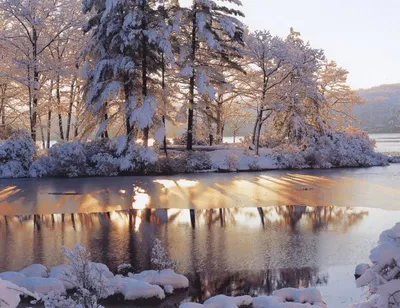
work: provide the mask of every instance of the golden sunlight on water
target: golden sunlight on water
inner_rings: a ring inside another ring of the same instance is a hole
[[[5,215],[104,212],[117,210],[155,208],[205,209],[220,208],[257,207],[288,205],[328,206],[353,207],[359,206],[370,207],[383,207],[387,209],[397,209],[400,196],[400,166],[393,165],[381,172],[385,167],[356,170],[352,169],[343,169],[323,171],[281,171],[257,173],[225,174],[198,174],[163,177],[125,177],[82,179],[42,179],[0,180],[0,213]]]

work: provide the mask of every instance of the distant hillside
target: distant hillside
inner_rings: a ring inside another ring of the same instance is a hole
[[[357,119],[361,121],[361,128],[371,133],[381,133],[400,132],[400,131],[394,131],[389,125],[390,118],[394,110],[400,109],[400,84],[393,84],[389,85],[383,85],[367,89],[358,90],[360,97],[366,101],[366,104],[354,107],[354,112]]]

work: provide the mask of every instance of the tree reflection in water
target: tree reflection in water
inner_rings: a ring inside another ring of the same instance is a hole
[[[52,266],[63,262],[59,249],[63,244],[70,247],[78,242],[85,246],[91,253],[94,260],[105,263],[114,271],[118,264],[131,263],[137,271],[150,268],[149,260],[153,238],[157,237],[164,243],[170,255],[178,264],[178,271],[187,275],[191,281],[189,296],[192,300],[201,301],[214,294],[221,293],[232,295],[249,294],[269,294],[274,290],[284,287],[305,287],[319,285],[328,283],[328,275],[319,270],[319,258],[325,258],[323,249],[319,249],[319,232],[328,232],[336,235],[346,233],[353,226],[362,221],[369,211],[351,208],[292,206],[279,207],[214,209],[207,210],[171,209],[133,209],[124,211],[86,214],[62,214],[15,216],[0,216],[0,271],[17,270],[34,262]]]

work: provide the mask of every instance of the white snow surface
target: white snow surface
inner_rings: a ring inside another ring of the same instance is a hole
[[[166,285],[162,288],[164,288],[164,292],[167,294],[173,294],[174,290],[174,289],[172,285]]]
[[[367,272],[365,271],[371,267],[367,264],[364,263],[360,264],[359,264],[356,266],[355,273],[356,276],[360,276],[364,274],[364,273]]]
[[[271,169],[275,169],[279,167],[275,159],[267,154],[271,152],[267,149],[260,149],[260,156],[255,156],[252,151],[247,150],[242,148],[230,148],[228,149],[217,149],[213,151],[208,152],[210,156],[213,163],[213,168],[220,169],[224,169],[234,171],[233,169],[244,171],[245,170],[254,170]],[[233,166],[229,166],[228,161],[233,160],[234,154],[237,158],[237,163],[236,168]]]
[[[27,277],[23,274],[19,272],[7,271],[9,272],[6,272],[0,273],[0,279],[10,281],[8,282],[15,283],[22,279],[26,278]]]
[[[189,282],[187,278],[183,275],[177,274],[171,269],[159,270],[161,271],[152,270],[144,271],[138,274],[130,275],[131,278],[141,281],[147,282],[156,285],[162,286],[166,286],[170,285],[175,289],[180,289],[189,287]]]
[[[59,266],[55,266],[50,269],[49,276],[50,278],[54,278],[60,280],[63,284],[66,290],[70,290],[75,288],[75,286],[72,281],[71,277],[73,277],[72,271],[72,267],[69,265],[57,265]]]
[[[63,284],[60,280],[54,278],[32,277],[27,277],[24,279],[19,280],[16,284],[19,286],[24,288],[33,293],[41,294],[43,295],[47,295],[52,292],[59,294],[65,294],[66,290]]]
[[[19,272],[27,277],[48,277],[47,269],[44,265],[40,264],[33,264],[26,267],[19,271]]]
[[[285,288],[274,292],[272,296],[261,296],[253,298],[250,296],[245,296],[231,297],[223,295],[218,295],[210,298],[202,304],[192,303],[182,303],[179,308],[198,308],[202,307],[209,308],[236,308],[245,305],[252,305],[253,308],[327,308],[326,305],[322,300],[320,292],[314,288],[299,289],[289,288]]]
[[[162,288],[156,285],[151,284],[144,281],[140,281],[129,277],[124,277],[120,275],[116,275],[115,277],[109,279],[110,284],[116,288],[116,293],[120,293],[124,296],[125,300],[131,300],[142,299],[154,298],[165,299],[165,294]]]
[[[30,296],[36,299],[37,299],[37,296],[26,289],[18,286],[14,284],[9,281],[3,280],[0,277],[0,307],[3,308],[16,308],[20,302],[20,297],[21,295]]]

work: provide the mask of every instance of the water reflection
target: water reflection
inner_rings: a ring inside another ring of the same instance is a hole
[[[0,270],[14,270],[34,262],[54,265],[60,262],[59,248],[63,245],[71,246],[77,242],[81,243],[91,251],[95,259],[107,263],[113,268],[122,263],[133,263],[138,270],[150,267],[149,258],[152,237],[159,237],[167,246],[173,259],[177,260],[181,271],[189,273],[203,272],[217,274],[223,269],[233,272],[239,271],[284,268],[298,268],[309,267],[315,269],[319,264],[319,233],[323,232],[343,234],[366,217],[369,211],[360,209],[295,206],[280,207],[197,210],[167,209],[133,209],[119,212],[37,215],[9,216],[0,216]]]
[[[365,169],[307,170],[297,172],[289,171],[275,171],[259,173],[227,174],[198,174],[163,177],[129,177],[78,179],[34,179],[0,180],[0,214],[7,215],[106,212],[120,210],[152,208],[209,209],[247,207],[259,207],[303,204],[311,206],[372,207],[384,207],[388,209],[397,209],[397,201],[400,197],[400,165],[392,165],[388,167],[380,167]]]
[[[63,245],[71,247],[76,243],[80,243],[89,249],[94,260],[105,263],[114,271],[118,264],[131,263],[137,271],[149,268],[153,237],[157,237],[163,242],[170,255],[177,263],[178,271],[189,276],[191,287],[186,295],[191,299],[201,301],[217,293],[232,295],[249,294],[268,294],[277,288],[290,287],[324,286],[329,291],[331,281],[328,268],[348,265],[352,270],[357,263],[365,261],[379,234],[386,226],[400,220],[400,212],[388,212],[376,209],[296,206],[237,208],[221,208],[205,210],[183,209],[134,209],[96,213],[72,213],[40,215],[0,216],[0,271],[17,270],[34,262],[52,266],[63,262],[59,249]],[[352,279],[340,275],[339,280]],[[341,291],[335,290],[331,294]]]

